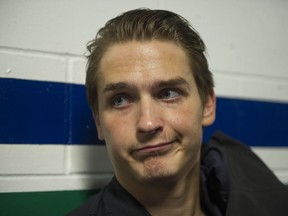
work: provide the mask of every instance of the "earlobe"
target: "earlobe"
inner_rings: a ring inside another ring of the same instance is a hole
[[[99,116],[100,115],[96,114],[97,115],[93,114],[94,119],[96,126],[98,137],[99,140],[104,140],[104,138],[101,125],[100,124]]]
[[[213,90],[210,95],[209,94],[204,105],[202,122],[202,126],[207,126],[211,125],[215,121],[216,115],[216,98]]]

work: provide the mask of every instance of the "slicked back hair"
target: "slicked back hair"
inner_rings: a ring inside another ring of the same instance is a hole
[[[202,103],[204,104],[208,95],[212,94],[214,85],[212,74],[209,69],[207,60],[205,56],[206,47],[200,36],[194,28],[190,25],[188,21],[179,15],[170,11],[162,10],[136,9],[124,13],[108,21],[98,32],[95,39],[89,42],[87,46],[89,53],[87,56],[88,61],[87,64],[86,84],[88,103],[93,112],[98,112],[97,76],[100,62],[108,48],[114,44],[132,41],[148,41],[155,40],[171,42],[183,48],[187,55],[190,62],[191,70],[193,74]]]

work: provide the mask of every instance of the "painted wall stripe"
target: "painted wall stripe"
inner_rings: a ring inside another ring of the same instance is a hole
[[[205,134],[205,139],[206,141],[215,130],[219,129],[231,136],[251,146],[288,146],[287,134],[288,132],[288,104],[283,103],[279,103],[258,101],[226,98],[218,98],[217,105],[217,116],[214,124],[206,129]]]
[[[0,211],[0,215],[7,216],[13,216],[17,215],[26,216],[56,216],[65,215],[66,213],[79,206],[91,196],[98,191],[95,190],[83,191],[52,191],[47,192],[13,193],[0,193],[0,200],[1,206]]]
[[[0,78],[0,139],[0,143],[35,144],[73,144],[86,143],[90,144],[95,143],[97,144],[102,143],[97,139],[96,130],[91,113],[86,102],[85,89],[83,85],[61,83],[40,81],[33,81],[14,79],[6,79]]]
[[[82,85],[63,83],[0,78],[0,143],[9,144],[104,144],[98,140],[94,123],[89,109],[86,102],[85,87]],[[243,141],[252,146],[288,146],[286,135],[288,131],[288,104],[250,100],[223,98],[218,98],[217,103],[217,119],[214,125],[205,129],[204,140],[206,140],[215,130],[219,129],[232,136]]]
[[[55,158],[52,153],[57,156],[63,153],[60,145],[38,145],[34,147],[30,145],[25,145],[13,145],[10,154],[7,150],[10,145],[0,145],[0,192],[48,191],[63,190],[80,190],[97,188],[101,187],[107,183],[113,175],[113,169],[110,163],[105,146],[79,145],[65,145],[64,148],[68,149],[66,156],[67,161],[69,165],[62,168],[60,159]],[[252,147],[253,151],[264,161],[282,182],[288,184],[288,147]],[[34,157],[30,156],[32,151],[34,151]],[[3,157],[2,153],[7,155],[9,156]],[[49,152],[47,156],[47,149]],[[32,148],[32,150],[27,149]]]

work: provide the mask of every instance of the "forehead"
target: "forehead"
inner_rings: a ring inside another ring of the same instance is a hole
[[[133,41],[111,45],[101,59],[98,72],[100,80],[108,78],[112,79],[117,77],[140,74],[140,73],[144,76],[155,76],[158,74],[162,78],[164,71],[167,77],[169,74],[179,72],[191,72],[191,70],[188,57],[182,47],[179,46],[172,42],[166,42],[155,40],[151,41],[143,41],[145,42]]]

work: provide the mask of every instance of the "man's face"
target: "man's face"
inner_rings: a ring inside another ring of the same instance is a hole
[[[170,42],[162,42],[154,40],[146,42],[128,42],[111,46],[104,55],[100,63],[100,68],[98,76],[98,111],[94,112],[99,138],[105,140],[109,154],[114,167],[116,176],[119,181],[134,182],[148,182],[157,180],[177,177],[188,174],[199,163],[200,155],[200,148],[202,141],[202,127],[212,124],[214,120],[215,104],[215,99],[214,95],[209,96],[206,103],[202,104],[186,53],[178,46]]]

